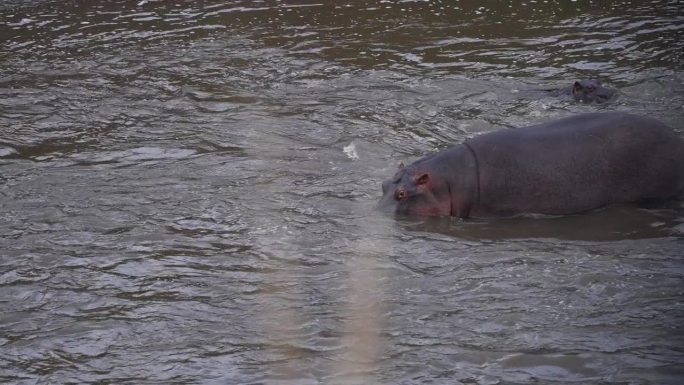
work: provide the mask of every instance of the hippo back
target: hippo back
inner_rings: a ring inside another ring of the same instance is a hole
[[[654,119],[622,113],[598,113],[579,115],[535,126],[497,131],[470,139],[466,142],[476,154],[479,171],[480,197],[474,214],[499,214],[519,212],[531,212],[549,214],[563,214],[580,212],[603,206],[610,203],[631,202],[650,199],[669,199],[681,194],[684,189],[684,141],[670,128]]]

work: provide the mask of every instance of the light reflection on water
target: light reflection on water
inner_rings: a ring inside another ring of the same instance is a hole
[[[683,218],[681,205],[646,209],[616,207],[581,216],[467,221],[390,218],[372,211],[383,181],[397,165],[495,128],[516,127],[581,112],[623,110],[657,117],[681,131],[684,84],[681,62],[682,11],[678,2],[451,2],[425,1],[322,4],[267,1],[196,4],[182,1],[90,2],[76,5],[50,1],[8,2],[1,4],[0,113],[0,289],[1,295],[0,380],[10,383],[464,383],[468,384],[579,383],[681,383]],[[563,87],[578,78],[598,78],[620,91],[616,101],[603,105],[583,105],[545,90]],[[343,151],[353,143],[358,160]]]

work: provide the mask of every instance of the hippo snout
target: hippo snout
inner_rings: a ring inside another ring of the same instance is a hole
[[[393,195],[389,190],[389,184],[388,186],[389,181],[383,183],[383,195],[377,204],[375,208],[377,210],[386,213],[395,213],[397,209],[397,205]]]

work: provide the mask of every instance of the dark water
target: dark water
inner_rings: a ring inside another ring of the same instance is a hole
[[[0,381],[19,384],[259,384],[684,384],[684,214],[681,205],[652,208],[616,207],[586,215],[561,218],[516,218],[491,221],[407,220],[381,216],[373,211],[383,181],[398,165],[491,129],[521,126],[582,112],[620,110],[653,116],[684,132],[684,5],[679,1],[355,1],[339,2],[273,1],[9,1],[0,6]],[[562,87],[579,78],[597,78],[620,91],[616,101],[603,105],[583,105],[542,90]]]

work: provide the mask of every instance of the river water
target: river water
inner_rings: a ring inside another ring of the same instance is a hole
[[[583,215],[555,218],[520,217],[495,220],[401,219],[374,212],[381,184],[399,165],[486,131],[523,126],[583,112],[621,110],[657,117],[684,134],[684,6],[681,1],[274,1],[9,1],[0,6],[0,382],[18,384],[577,384],[684,384],[684,209],[680,203],[648,208],[615,207]],[[547,90],[564,87],[581,78],[596,78],[619,91],[618,99],[606,104],[580,104]]]

